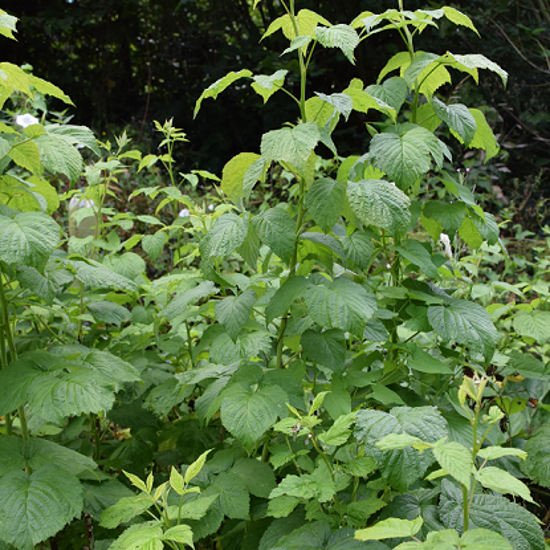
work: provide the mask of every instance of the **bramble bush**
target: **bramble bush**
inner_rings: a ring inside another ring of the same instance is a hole
[[[494,217],[481,209],[467,181],[452,169],[452,147],[483,149],[488,160],[498,152],[497,141],[481,110],[439,100],[436,93],[457,74],[478,80],[480,70],[490,70],[506,83],[507,73],[480,54],[431,53],[415,50],[415,37],[445,19],[466,31],[477,32],[470,18],[452,7],[407,11],[402,4],[381,14],[362,12],[349,24],[334,24],[289,0],[285,15],[273,22],[262,39],[281,31],[290,43],[282,55],[297,57],[295,87],[287,69],[265,76],[233,71],[207,88],[197,102],[195,112],[237,80],[247,81],[266,102],[281,90],[297,107],[296,120],[263,135],[259,152],[241,152],[226,164],[220,178],[204,170],[176,175],[172,152],[187,136],[171,122],[157,123],[165,153],[142,156],[123,134],[115,144],[96,142],[88,128],[44,121],[23,128],[1,122],[0,251],[0,416],[0,547],[26,550],[38,545],[123,550],[195,547],[251,550],[352,549],[545,549],[544,534],[534,513],[548,483],[547,362],[549,333],[547,265],[540,263],[535,279],[508,278],[522,260],[508,256]],[[374,84],[354,79],[340,92],[308,94],[308,73],[322,48],[339,48],[345,63],[354,63],[354,50],[373,33],[397,31],[406,47],[390,59]],[[138,188],[128,197],[145,196],[155,207],[151,215],[117,211],[113,184],[135,162],[139,171],[163,165],[170,183]],[[56,172],[85,187],[62,196],[84,201],[74,221],[96,216],[98,226],[85,238],[67,237],[53,216],[60,199],[44,174]],[[331,133],[355,111],[363,115],[371,138],[367,150],[341,159]],[[70,102],[59,89],[6,63],[0,63],[0,95],[46,93]],[[274,186],[284,177],[283,196],[250,208],[249,199],[257,183]],[[172,269],[151,280],[145,268],[168,248]],[[185,188],[212,181],[220,198],[195,199]],[[0,13],[1,33],[11,38],[16,19]],[[100,159],[84,167],[79,148],[82,144]]]

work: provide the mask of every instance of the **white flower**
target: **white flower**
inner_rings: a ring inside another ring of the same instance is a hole
[[[190,215],[190,211],[186,208],[183,208],[179,213],[179,217],[182,218],[187,217]]]
[[[39,120],[35,117],[29,113],[24,114],[16,116],[16,124],[24,128],[31,125],[40,123],[39,122]]]
[[[454,259],[453,258],[453,253],[449,236],[445,233],[441,233],[440,238],[440,243],[443,245],[444,249],[444,253],[446,257],[450,260]]]
[[[208,204],[208,209],[209,211],[213,211],[214,209],[214,205],[210,204],[209,206]]]

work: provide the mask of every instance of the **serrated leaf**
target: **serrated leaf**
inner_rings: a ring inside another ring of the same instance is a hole
[[[74,104],[68,95],[67,95],[59,88],[50,82],[47,81],[33,75],[28,75],[29,84],[30,84],[40,93],[46,95],[51,95],[51,96],[59,99],[65,103],[70,105],[74,105]]]
[[[215,293],[219,290],[212,281],[203,281],[198,285],[191,289],[180,293],[162,310],[160,311],[159,315],[164,315],[167,319],[169,321],[173,320],[177,315],[184,313],[188,305],[192,304]]]
[[[180,507],[175,505],[169,506],[167,512],[168,518],[172,520],[177,519],[200,520],[205,516],[212,505],[218,498],[218,494],[216,493],[212,495],[207,495],[201,494],[201,496],[194,500],[186,502]]]
[[[251,86],[263,99],[265,104],[272,95],[283,86],[285,78],[289,71],[281,69],[270,75],[254,75],[253,78],[254,81]]]
[[[478,482],[485,487],[501,494],[510,494],[521,498],[529,502],[534,503],[528,488],[523,482],[516,478],[506,471],[496,467],[485,466],[484,468],[476,472],[475,476]]]
[[[362,549],[381,550],[386,550],[389,548],[384,545],[380,546],[366,546],[363,542],[353,539],[354,531],[350,527],[338,529],[333,532],[326,521],[311,522],[291,532],[280,538],[276,544],[268,548],[271,550],[358,550]]]
[[[109,547],[110,550],[134,550],[138,549],[155,550],[162,550],[164,546],[161,539],[163,531],[160,522],[155,520],[138,524],[134,524],[124,531]]]
[[[432,100],[432,104],[435,114],[453,130],[459,134],[463,140],[466,146],[469,146],[475,135],[477,130],[477,125],[476,120],[468,108],[464,105],[460,104],[446,105],[435,97]]]
[[[535,339],[540,344],[546,343],[550,337],[550,312],[535,310],[531,312],[520,312],[515,315],[513,321],[513,327],[517,334]]]
[[[212,84],[202,92],[195,105],[194,112],[194,116],[195,118],[200,109],[202,101],[207,98],[211,98],[216,99],[218,95],[222,92],[229,86],[239,79],[252,76],[252,71],[245,69],[238,72],[232,71]]]
[[[141,241],[144,252],[150,257],[151,261],[155,262],[164,249],[164,246],[167,240],[167,236],[165,232],[159,231],[157,233],[143,236]]]
[[[81,485],[77,478],[67,474],[51,464],[37,469],[30,475],[23,471],[13,472],[0,478],[0,539],[22,550],[31,550],[36,544],[53,536],[81,512],[83,504]]]
[[[358,412],[355,428],[355,435],[357,439],[365,444],[366,453],[378,463],[382,474],[398,490],[403,491],[415,481],[423,476],[427,469],[435,461],[432,453],[428,451],[421,453],[412,448],[408,447],[403,450],[383,451],[375,447],[376,443],[385,436],[391,433],[400,434],[407,434],[429,443],[434,443],[447,435],[446,421],[434,407],[398,407],[392,409],[389,413],[373,410],[363,410]]]
[[[59,243],[60,229],[56,222],[48,215],[37,212],[25,212],[18,214],[12,219],[0,215],[0,260],[8,264],[20,264],[41,269],[51,253]]]
[[[414,239],[408,239],[406,242],[404,247],[396,247],[396,251],[403,257],[414,265],[418,266],[422,272],[429,277],[439,280],[440,279],[440,275],[432,260],[431,254],[428,251],[420,242]]]
[[[410,222],[410,199],[393,184],[382,180],[359,180],[361,181],[348,183],[347,196],[352,210],[364,224],[378,227],[387,231],[393,236],[405,234]]]
[[[108,529],[113,529],[117,527],[122,523],[126,523],[135,517],[143,513],[154,505],[154,498],[144,493],[140,495],[136,495],[129,497],[125,497],[121,499],[114,505],[104,510],[101,515],[101,526]]]
[[[64,140],[73,145],[84,145],[92,151],[98,156],[100,156],[100,151],[95,137],[92,131],[85,126],[66,124],[51,124],[44,127],[48,135],[62,136]]]
[[[399,112],[408,94],[408,88],[406,80],[400,77],[392,77],[380,84],[369,85],[365,88],[365,92],[375,98],[380,100],[389,105],[394,109],[396,114]]]
[[[411,358],[407,360],[407,365],[412,369],[421,372],[433,374],[440,374],[447,375],[452,374],[451,370],[445,363],[422,350],[416,346],[413,349]]]
[[[348,236],[340,237],[340,242],[348,260],[350,260],[360,268],[363,269],[367,268],[370,263],[372,255],[374,251],[374,244],[371,237],[366,233],[359,231],[355,231],[354,233]]]
[[[215,491],[219,494],[219,503],[224,514],[230,518],[235,519],[248,519],[249,505],[249,494],[244,483],[239,476],[229,472],[222,472],[215,480],[211,487]]]
[[[104,301],[102,302],[92,302],[88,304],[88,310],[91,312],[95,319],[101,323],[113,324],[120,327],[123,322],[128,320],[131,316],[130,312],[124,307],[114,302]]]
[[[275,476],[271,467],[265,462],[251,458],[239,458],[229,472],[240,477],[250,494],[262,498],[267,498],[276,485]]]
[[[321,326],[332,328],[338,328],[345,331],[350,331],[357,335],[362,336],[365,325],[375,312],[377,308],[374,296],[366,291],[365,288],[344,277],[338,277],[330,283],[326,281],[319,284],[309,286],[304,297],[309,312],[314,321]]]
[[[545,550],[545,545],[543,533],[535,516],[521,506],[510,501],[499,495],[474,494],[472,498],[472,505],[470,510],[469,529],[483,528],[491,530],[503,535],[515,550]],[[450,481],[444,479],[441,484],[442,490],[439,509],[441,521],[448,528],[453,528],[461,532],[463,528],[463,516],[462,491]]]
[[[288,399],[286,394],[279,386],[267,386],[256,391],[244,384],[239,383],[233,385],[224,392],[224,396],[221,406],[221,418],[225,427],[248,447],[252,447],[263,435],[265,431],[275,424],[279,410],[279,405]]]
[[[340,374],[343,372],[346,354],[346,340],[344,332],[338,329],[330,329],[321,333],[312,330],[308,330],[303,333],[301,339],[302,350],[310,360]]]
[[[348,439],[351,434],[351,427],[355,420],[356,413],[353,412],[339,416],[328,430],[319,434],[319,438],[325,445],[338,446],[343,445]]]
[[[127,252],[120,255],[116,254],[112,254],[106,257],[102,264],[113,272],[130,280],[133,280],[141,274],[145,272],[146,268],[146,262],[138,254],[131,252]]]
[[[458,10],[452,7],[447,6],[443,6],[442,9],[446,17],[452,22],[457,25],[464,26],[472,30],[479,36],[479,33],[468,16],[464,14]]]
[[[423,215],[428,218],[435,220],[441,224],[449,236],[454,236],[456,232],[461,226],[466,215],[467,209],[464,203],[459,201],[447,204],[432,200],[425,203],[423,207]]]
[[[46,134],[48,135],[42,135],[35,139],[35,143],[39,146],[41,163],[46,169],[55,174],[62,174],[68,177],[71,182],[76,182],[82,172],[83,162],[80,152],[64,136]]]
[[[226,213],[216,219],[215,223],[202,240],[200,244],[201,255],[207,258],[218,257],[226,258],[238,248],[242,244],[248,233],[248,224],[247,220],[232,213]]]
[[[469,143],[468,148],[478,148],[486,151],[486,161],[494,157],[499,152],[499,146],[496,140],[496,138],[483,113],[483,112],[477,109],[470,108],[469,110],[476,123],[476,132],[473,138]],[[458,133],[451,130],[453,134],[459,141],[463,141],[461,137]]]
[[[184,475],[184,482],[187,484],[195,477],[199,474],[203,467],[206,461],[207,456],[212,451],[208,450],[201,454],[187,469]]]
[[[276,292],[271,299],[266,308],[266,322],[269,324],[276,318],[285,314],[296,299],[302,297],[306,288],[308,287],[308,282],[304,277],[297,276],[287,279]]]
[[[451,153],[445,144],[429,131],[421,126],[415,126],[404,131],[401,135],[393,133],[381,133],[374,136],[370,144],[369,155],[373,160],[374,166],[387,174],[388,178],[394,181],[400,189],[407,189],[415,183],[417,179],[428,172],[431,168],[433,159],[440,168],[443,163],[443,157],[452,160]]]
[[[316,92],[317,97],[328,104],[334,108],[334,112],[338,113],[343,115],[347,122],[353,108],[353,101],[351,97],[347,94],[343,93],[336,93],[329,95],[323,94],[325,93]],[[320,126],[324,126],[321,121],[317,121]]]
[[[260,240],[266,244],[285,262],[290,262],[294,250],[296,237],[295,234],[295,225],[294,221],[288,212],[280,207],[275,207],[267,210],[261,214],[254,217],[252,221],[252,225]]]
[[[326,48],[339,48],[349,61],[353,64],[355,63],[353,52],[358,45],[360,41],[358,33],[351,26],[343,24],[339,24],[329,27],[319,27],[315,28],[315,35],[319,43]]]
[[[543,486],[550,486],[550,428],[546,427],[536,431],[534,436],[529,439],[526,443],[524,449],[527,454],[527,459],[521,466],[522,471],[532,480]]]
[[[131,291],[135,291],[137,287],[136,283],[126,277],[118,274],[99,263],[92,260],[85,261],[71,261],[70,265],[75,269],[77,277],[86,287],[95,289],[108,288],[114,288]]]
[[[233,296],[227,297],[222,300],[218,300],[215,304],[215,311],[217,319],[223,326],[233,341],[236,341],[238,335],[249,317],[253,307],[258,298],[256,292],[252,289],[247,289],[238,296]]]
[[[375,497],[371,497],[363,500],[352,502],[348,504],[346,512],[349,525],[356,528],[364,526],[367,522],[366,520],[375,513],[387,505],[383,500]]]
[[[344,182],[338,182],[329,178],[317,178],[313,183],[306,194],[305,203],[308,210],[314,220],[322,229],[325,233],[330,231],[340,216],[344,202],[346,190]]]
[[[307,161],[320,139],[320,133],[318,125],[314,122],[308,122],[299,124],[291,128],[285,127],[278,130],[274,130],[266,133],[262,136],[261,147],[261,154],[267,163],[274,161],[288,163],[295,168],[300,171],[304,170]]]
[[[302,9],[296,15],[296,21],[300,36],[313,36],[315,29],[319,23],[330,26],[330,23],[324,18],[318,14],[310,10]],[[262,40],[269,36],[278,30],[281,30],[287,39],[291,41],[297,38],[295,27],[290,14],[285,14],[272,22],[262,37]]]
[[[100,518],[103,511],[117,502],[121,499],[132,495],[132,492],[124,485],[117,480],[110,480],[99,483],[82,483],[84,500],[83,512],[91,514],[95,517]]]
[[[28,170],[33,174],[39,175],[42,171],[42,166],[40,158],[40,152],[37,145],[32,141],[26,141],[15,144],[11,149],[9,155],[14,162],[19,166]]]
[[[395,518],[391,518],[379,522],[372,527],[356,531],[355,538],[359,540],[377,540],[391,538],[396,538],[411,537],[418,533],[424,522],[421,516],[411,521]]]
[[[500,76],[505,87],[507,85],[508,73],[497,64],[480,54],[472,54],[460,55],[448,53],[449,56],[465,68],[472,70],[483,69],[488,69]]]
[[[492,356],[499,338],[498,332],[494,326],[491,317],[483,307],[473,302],[455,299],[449,299],[444,305],[428,306],[428,319],[435,332],[446,342],[455,342],[468,347],[472,350],[482,353],[487,360]]]
[[[466,447],[457,442],[453,441],[434,446],[433,451],[435,457],[443,469],[468,489],[470,488],[470,473],[473,467],[472,454]]]
[[[323,478],[318,475],[312,474],[303,474],[299,476],[291,475],[287,475],[271,493],[269,498],[275,498],[283,495],[292,496],[308,500],[314,498],[322,502],[327,502],[334,496],[335,492],[334,482],[331,480],[330,476]]]
[[[170,528],[164,532],[162,539],[165,540],[173,541],[180,544],[184,544],[191,547],[194,547],[193,542],[193,533],[190,526],[182,524],[174,527]]]
[[[185,488],[185,484],[183,476],[172,466],[170,471],[170,475],[169,482],[172,489],[179,495],[183,495]]]
[[[519,449],[510,447],[489,446],[483,448],[478,451],[478,456],[486,460],[494,460],[506,456],[517,456],[523,459],[526,459],[530,453],[524,450]]]
[[[222,171],[222,180],[221,187],[223,191],[233,203],[237,203],[240,199],[245,198],[247,194],[244,187],[244,180],[248,170],[253,166],[256,161],[261,158],[259,154],[243,152],[237,155],[227,162]]]

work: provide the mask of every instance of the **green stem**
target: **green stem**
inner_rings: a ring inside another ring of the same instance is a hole
[[[187,338],[188,342],[188,348],[191,366],[193,369],[195,366],[193,355],[192,337],[191,334],[190,327],[187,320],[185,322]]]
[[[468,530],[469,526],[469,509],[468,492],[467,488],[463,485],[462,484],[463,498],[463,531],[465,532]]]
[[[334,473],[326,455],[326,454],[319,446],[316,438],[314,433],[311,429],[310,432],[310,436],[315,449],[322,458],[324,461],[330,473],[331,479],[334,483]]]

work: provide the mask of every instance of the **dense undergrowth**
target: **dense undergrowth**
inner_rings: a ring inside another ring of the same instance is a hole
[[[534,236],[508,221],[510,210],[495,216],[483,210],[477,190],[485,165],[475,156],[467,167],[453,165],[453,150],[481,150],[486,162],[498,154],[498,145],[482,110],[439,100],[436,92],[458,75],[478,80],[482,70],[491,70],[506,84],[507,73],[484,56],[416,51],[415,37],[443,20],[465,32],[477,32],[469,17],[452,8],[406,11],[402,4],[379,15],[364,11],[348,25],[332,23],[289,2],[287,13],[269,26],[263,40],[281,30],[290,44],[283,54],[295,56],[298,86],[285,88],[286,71],[258,76],[243,68],[213,83],[197,101],[195,116],[231,84],[246,82],[267,102],[273,94],[296,104],[296,119],[262,137],[259,152],[242,152],[227,162],[220,177],[203,169],[181,174],[173,160],[174,148],[188,139],[171,121],[156,125],[162,137],[157,155],[140,153],[124,133],[113,142],[98,142],[87,128],[49,119],[13,118],[6,109],[0,127],[0,362],[0,548],[89,548],[121,550],[195,547],[252,550],[344,549],[544,549],[550,502],[548,342],[550,338],[548,235],[536,236],[527,255],[523,244]],[[309,63],[322,48],[338,48],[351,64],[358,43],[388,29],[401,35],[406,49],[392,57],[374,84],[354,79],[341,91],[307,93]],[[48,94],[70,103],[61,90],[13,65],[1,63],[0,100],[32,103]],[[368,116],[369,148],[342,159],[331,134],[354,110]],[[11,39],[16,19],[0,13],[0,32]]]

